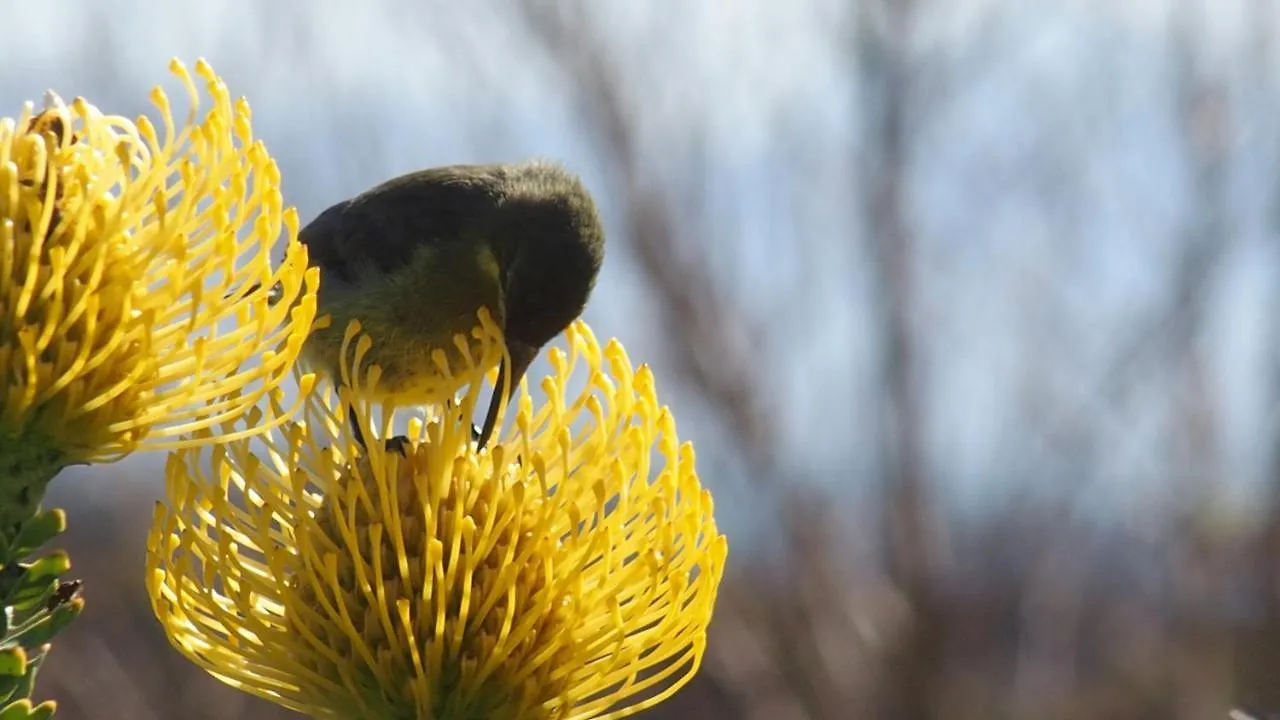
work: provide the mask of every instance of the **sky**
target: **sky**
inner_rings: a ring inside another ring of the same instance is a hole
[[[1090,512],[1138,513],[1164,498],[1180,469],[1169,409],[1179,393],[1159,371],[1137,373],[1115,398],[1099,397],[1099,381],[1125,339],[1168,304],[1178,245],[1203,198],[1188,169],[1168,30],[1189,27],[1198,72],[1223,90],[1229,112],[1222,251],[1207,291],[1201,347],[1220,434],[1214,465],[1216,485],[1242,509],[1262,477],[1273,431],[1273,399],[1261,389],[1274,373],[1276,274],[1276,54],[1262,45],[1278,14],[1267,0],[1213,2],[952,0],[920,3],[921,19],[910,42],[914,70],[907,198],[910,226],[919,244],[917,337],[922,346],[929,468],[965,509],[989,506],[1020,485],[1075,483],[1102,488],[1082,504]],[[847,47],[853,6],[870,28],[885,22],[873,6],[821,0],[791,3],[656,0],[650,3],[600,2],[593,18],[620,60],[647,157],[676,199],[691,196],[683,238],[736,308],[766,325],[765,341],[742,349],[758,355],[764,393],[780,419],[778,446],[797,476],[854,493],[875,470],[878,385],[875,318],[867,299],[869,271],[855,193],[875,180],[860,174],[856,160],[866,151],[864,89]],[[553,157],[574,168],[596,192],[612,237],[623,227],[618,187],[560,67],[494,2],[460,3],[210,0],[199,3],[75,0],[54,14],[33,3],[0,0],[8,28],[0,55],[0,114],[10,115],[51,87],[67,98],[81,94],[126,116],[146,111],[146,90],[167,80],[168,60],[205,58],[253,108],[255,129],[281,165],[287,198],[306,221],[326,205],[404,171],[446,163]],[[633,357],[664,368],[667,341],[624,237],[611,251],[587,318],[600,335],[622,337]],[[707,465],[732,475],[734,450],[724,428],[695,394],[676,384],[671,395],[683,432],[708,449]],[[1056,443],[1052,431],[1064,425],[1089,436],[1089,461]]]

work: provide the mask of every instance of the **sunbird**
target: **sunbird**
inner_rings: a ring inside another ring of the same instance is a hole
[[[317,316],[330,315],[329,325],[311,331],[302,351],[303,361],[339,384],[342,340],[349,321],[358,320],[373,342],[365,361],[382,367],[376,400],[402,405],[420,405],[449,400],[438,396],[441,384],[431,353],[438,348],[456,358],[455,335],[470,333],[478,324],[477,311],[485,307],[502,330],[510,361],[503,360],[483,426],[472,435],[482,450],[494,430],[505,384],[508,403],[539,350],[582,314],[594,287],[604,256],[604,232],[595,202],[579,178],[555,163],[539,161],[511,164],[454,165],[421,170],[396,177],[326,209],[300,231],[299,240],[307,246],[310,265],[318,267]],[[358,443],[365,444],[353,410],[350,419]],[[392,438],[387,444],[399,446],[405,439]]]

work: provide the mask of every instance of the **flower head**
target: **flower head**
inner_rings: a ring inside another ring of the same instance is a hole
[[[624,717],[670,696],[697,671],[726,554],[726,542],[714,523],[711,496],[699,485],[691,446],[679,444],[671,414],[658,403],[650,370],[634,369],[616,340],[602,349],[580,321],[567,331],[569,353],[550,351],[553,373],[541,382],[546,401],[536,406],[522,385],[514,424],[489,450],[476,452],[470,422],[482,384],[470,384],[455,399],[411,420],[404,455],[371,441],[368,454],[354,443],[343,421],[349,402],[363,420],[374,416],[354,392],[338,400],[317,388],[308,395],[300,416],[270,434],[172,454],[167,469],[169,503],[159,505],[149,540],[148,587],[155,611],[174,645],[220,680],[314,717],[533,720]],[[497,329],[483,314],[478,345],[458,340],[465,368],[494,367],[503,350]],[[365,437],[387,437],[394,408],[383,407],[379,427],[364,427]],[[351,384],[364,391],[377,382],[377,368]],[[356,344],[354,368],[370,345],[364,338]],[[575,378],[586,382],[578,393],[569,388]]]
[[[302,293],[307,254],[297,240],[297,213],[282,206],[279,172],[261,142],[253,140],[247,102],[232,100],[225,85],[203,61],[196,66],[213,106],[197,123],[200,96],[190,73],[176,60],[171,67],[192,99],[186,126],[175,128],[166,94],[157,87],[151,97],[162,118],[163,140],[151,122],[106,115],[80,97],[68,105],[56,99],[40,114],[27,105],[16,120],[0,117],[0,401],[0,456],[8,466],[44,460],[55,468],[74,462],[110,461],[137,449],[171,448],[193,442],[198,429],[227,422],[258,402],[287,376],[314,317],[314,293]],[[269,253],[283,233],[287,242],[284,262],[273,270]],[[270,307],[267,289],[279,282],[285,301]]]

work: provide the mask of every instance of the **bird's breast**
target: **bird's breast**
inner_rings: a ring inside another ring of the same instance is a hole
[[[438,402],[453,396],[462,385],[477,380],[489,367],[469,368],[467,358],[479,356],[479,342],[473,336],[482,306],[500,326],[504,317],[497,262],[483,245],[460,244],[446,247],[424,247],[405,268],[393,273],[361,272],[354,283],[334,282],[327,287],[323,271],[317,296],[319,316],[329,316],[329,325],[311,331],[302,354],[311,367],[335,379],[341,378],[343,338],[351,321],[358,321],[362,330],[372,342],[363,360],[365,370],[375,365],[381,370],[376,389],[365,393],[373,400],[404,405],[418,405]],[[435,354],[443,352],[448,369],[440,369]],[[466,354],[458,346],[459,336],[470,346]]]

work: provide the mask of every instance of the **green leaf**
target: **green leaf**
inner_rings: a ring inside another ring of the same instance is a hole
[[[56,701],[45,701],[33,707],[32,701],[26,698],[22,698],[7,705],[0,711],[0,720],[45,720],[53,715],[56,710]]]
[[[50,612],[51,637],[60,632],[78,618],[83,611],[84,607],[84,600],[81,598],[75,598],[67,603],[59,606]]]
[[[84,604],[82,599],[76,598],[39,618],[13,635],[12,639],[28,650],[38,648],[52,641],[54,637],[79,616],[83,609]]]
[[[27,574],[31,576],[55,578],[69,570],[72,565],[66,551],[56,550],[34,561],[27,567]]]
[[[0,676],[20,677],[27,672],[27,652],[21,647],[7,647],[0,651]]]
[[[7,602],[7,599],[14,590],[21,582],[25,576],[28,566],[22,563],[14,562],[0,567],[0,602]]]
[[[11,588],[7,596],[2,599],[5,604],[20,610],[29,610],[43,604],[56,588],[58,575],[67,571],[70,567],[69,557],[62,551],[56,551],[26,566],[26,572]]]
[[[64,511],[58,507],[50,510],[40,512],[34,517],[24,522],[22,526],[8,551],[11,557],[26,557],[61,533],[66,529],[66,516]]]
[[[22,585],[9,599],[9,604],[16,612],[25,614],[44,605],[56,589],[58,584],[57,579],[45,578],[35,578],[32,582]]]
[[[47,654],[48,645],[30,655],[27,667],[27,673],[20,678],[17,688],[12,692],[12,697],[19,698],[29,698],[33,696],[36,677]]]
[[[50,584],[56,585],[57,577],[70,569],[70,559],[64,551],[58,550],[29,564],[17,564],[8,566],[0,570],[0,604],[27,609],[43,600],[50,591]]]
[[[32,717],[33,709],[31,699],[23,698],[6,705],[0,712],[0,720],[27,720]]]
[[[16,696],[22,694],[18,692],[20,688],[25,689],[26,685],[26,678],[21,675],[16,676],[0,676],[0,707],[2,707]]]

